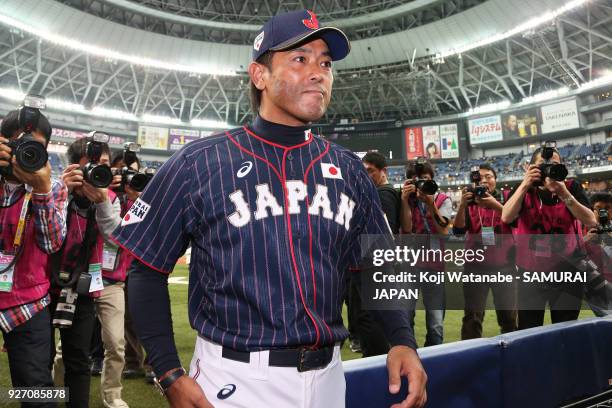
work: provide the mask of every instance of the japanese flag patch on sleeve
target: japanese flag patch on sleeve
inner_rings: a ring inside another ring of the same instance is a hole
[[[150,205],[138,198],[122,219],[121,226],[125,226],[143,221],[147,214],[150,209]]]
[[[342,176],[340,168],[330,163],[321,163],[321,167],[322,173],[325,178],[336,179],[342,179]]]

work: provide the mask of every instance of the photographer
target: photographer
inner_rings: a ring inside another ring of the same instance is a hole
[[[449,220],[452,214],[452,203],[450,197],[438,191],[438,187],[434,180],[435,175],[433,166],[424,159],[418,159],[417,161],[409,164],[406,171],[406,181],[403,186],[401,197],[401,228],[403,233],[410,233],[419,235],[420,240],[427,239],[427,248],[443,250],[443,243],[441,239],[448,235]],[[420,288],[425,309],[427,332],[425,346],[443,344],[443,323],[445,312],[445,294],[443,285],[426,284]],[[444,271],[444,262],[440,259],[429,262],[415,264],[419,271],[435,272]],[[412,323],[414,327],[414,309],[411,311]]]
[[[52,133],[52,129],[47,118],[36,108],[29,107],[27,101],[23,108],[8,113],[2,122],[0,142],[0,220],[2,228],[0,235],[1,242],[0,283],[0,324],[8,357],[12,387],[53,387],[50,369],[50,318],[48,306],[51,300],[48,294],[50,284],[48,269],[49,255],[59,250],[66,235],[66,187],[60,182],[51,178],[51,166],[47,160],[46,149]],[[26,163],[16,157],[24,147],[31,148],[29,159]],[[55,407],[56,403],[31,403],[30,407]],[[26,146],[23,142],[28,141],[41,144],[42,149],[33,144]],[[36,160],[41,167],[35,170],[30,166]],[[25,171],[23,164],[30,170]]]
[[[361,270],[353,270],[350,274],[350,294],[348,312],[360,341],[361,349],[364,357],[387,354],[389,350],[389,344],[380,323],[376,321],[376,315],[367,310],[361,309]],[[375,185],[381,202],[382,209],[393,234],[398,234],[400,226],[400,212],[401,204],[400,193],[388,182],[386,157],[379,152],[369,152],[361,159],[369,176]]]
[[[125,215],[136,199],[140,196],[140,192],[134,189],[131,182],[140,171],[140,161],[136,155],[141,146],[136,143],[125,143],[124,150],[116,153],[110,165],[113,176],[113,182],[108,186],[117,196],[121,210],[121,218]],[[125,312],[125,367],[122,374],[124,378],[136,377],[142,370],[142,361],[144,357],[140,351],[136,351],[131,345],[132,343],[139,344],[137,338],[130,332],[129,313],[126,307]],[[104,345],[102,339],[102,328],[98,318],[94,330],[91,348],[91,369],[92,375],[101,375],[104,361]],[[118,264],[129,266],[132,260],[131,254],[120,250]],[[127,306],[127,274],[124,291]],[[137,182],[136,188],[140,189]],[[136,366],[141,368],[135,370]]]
[[[141,174],[141,162],[136,153],[140,151],[140,145],[133,143],[126,143],[123,151],[118,152],[113,159],[111,166],[114,174],[119,175],[119,181],[115,185],[114,191],[116,192],[121,206],[121,218],[125,215],[132,205],[141,194],[149,178],[145,183],[139,182],[134,183],[134,175]],[[129,274],[126,278],[124,291],[125,299],[125,367],[123,371],[123,378],[145,377],[147,381],[152,384],[155,376],[151,367],[146,362],[144,349],[135,332],[132,326],[131,318],[128,307],[128,296]],[[122,263],[130,265],[133,260],[132,255],[126,251],[121,251]],[[113,188],[113,184],[109,187]]]
[[[64,171],[63,178],[71,194],[71,200],[68,212],[68,239],[62,251],[60,268],[56,269],[58,286],[64,286],[63,291],[70,290],[72,296],[76,296],[76,311],[71,320],[53,322],[62,327],[61,334],[66,385],[71,387],[71,406],[88,406],[90,377],[89,364],[89,350],[96,312],[101,323],[105,357],[101,388],[104,407],[128,407],[121,397],[121,375],[124,349],[123,334],[124,304],[123,283],[127,266],[121,264],[117,247],[108,240],[109,233],[120,223],[120,206],[115,194],[107,188],[114,179],[109,166],[110,152],[107,142],[108,135],[98,132],[91,132],[88,137],[75,141],[69,148],[67,153],[70,164]]]
[[[490,164],[482,164],[472,169],[470,178],[473,185],[463,189],[461,199],[453,225],[453,234],[458,235],[466,235],[466,249],[476,249],[488,245],[484,262],[477,263],[466,263],[464,273],[483,274],[499,272],[506,273],[513,273],[515,264],[511,226],[500,221],[505,197],[496,187],[496,172]],[[489,288],[492,292],[499,326],[503,334],[517,329],[517,320],[515,288],[486,283],[464,283],[463,288],[465,308],[461,331],[461,340],[482,337],[482,327]]]
[[[597,227],[591,228],[584,237],[586,251],[588,258],[594,262],[598,271],[607,282],[607,286],[610,286],[612,279],[612,224],[609,219],[612,214],[612,194],[605,192],[600,192],[592,195],[590,199],[598,223]],[[603,317],[610,315],[610,298],[607,299],[607,305],[598,303],[592,296],[591,292],[587,290],[585,294],[590,307],[596,316]]]
[[[579,183],[572,180],[565,180],[568,171],[561,163],[561,157],[555,142],[547,142],[534,152],[522,182],[512,193],[502,210],[502,222],[513,225],[516,229],[517,252],[516,261],[520,274],[525,271],[576,271],[569,260],[581,244],[579,238],[581,223],[588,227],[596,226],[596,219],[589,207],[588,199]],[[543,322],[546,303],[550,304],[552,323],[574,320],[578,317],[581,303],[582,289],[580,284],[572,283],[561,283],[549,286],[543,284],[520,282],[519,287],[518,323],[520,329],[541,326]],[[553,240],[552,234],[560,236]]]

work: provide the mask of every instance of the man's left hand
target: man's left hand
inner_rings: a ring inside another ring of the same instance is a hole
[[[427,376],[419,358],[415,350],[406,346],[395,346],[390,349],[387,358],[387,364],[389,380],[389,393],[396,394],[400,391],[401,385],[401,377],[404,376],[408,378],[408,395],[406,399],[399,404],[395,404],[390,408],[422,408],[425,404],[427,400],[426,386],[427,380]]]
[[[432,195],[428,195],[424,193],[419,190],[417,190],[417,198],[421,201],[427,206],[430,207],[434,205],[434,196]]]
[[[82,187],[82,191],[86,198],[95,203],[101,203],[108,200],[108,188],[97,188],[86,182],[84,182]]]
[[[33,173],[23,170],[18,164],[14,156],[12,159],[12,166],[13,174],[19,181],[32,187],[34,193],[47,194],[52,190],[51,175],[51,166],[48,160],[45,166]]]
[[[545,187],[552,193],[558,195],[562,199],[568,198],[571,194],[567,188],[566,184],[563,182],[556,181],[552,179],[547,177],[545,181]]]
[[[498,203],[497,201],[491,194],[487,193],[486,196],[482,197],[483,198],[478,197],[474,198],[477,205],[483,208],[486,208],[493,209],[497,208]]]

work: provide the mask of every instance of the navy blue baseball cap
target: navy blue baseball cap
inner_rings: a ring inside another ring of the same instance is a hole
[[[306,10],[302,10],[286,13],[274,16],[264,25],[254,41],[252,55],[253,61],[255,61],[268,51],[285,51],[293,48],[299,44],[303,43],[309,39],[320,38],[325,41],[330,51],[332,61],[340,60],[346,57],[350,51],[350,44],[348,38],[340,29],[333,27],[320,27],[317,17],[312,11]]]

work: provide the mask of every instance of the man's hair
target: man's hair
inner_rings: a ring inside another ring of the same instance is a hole
[[[541,155],[543,148],[544,147],[539,147],[533,152],[532,156],[530,160],[530,164],[534,164],[536,161],[538,155]],[[553,151],[558,154],[561,162],[563,161],[563,159],[558,149],[556,148],[557,147],[553,148]]]
[[[114,167],[118,165],[123,159],[123,151],[121,150],[113,153],[111,163],[111,167]]]
[[[252,80],[250,80],[250,97],[251,109],[256,116],[259,112],[261,102],[261,96],[262,92],[256,87]],[[264,66],[270,70],[272,69],[272,60],[274,52],[268,51],[259,57],[256,62]]]
[[[378,170],[382,170],[386,168],[387,166],[387,162],[386,157],[382,154],[378,152],[368,152],[362,159],[363,162],[371,164],[375,166]]]
[[[612,195],[608,192],[599,192],[591,195],[590,200],[591,205],[593,206],[598,202],[612,205]]]
[[[77,140],[70,145],[66,153],[68,159],[71,164],[78,164],[82,157],[86,156],[87,150],[87,144],[90,140],[86,137]],[[102,154],[106,153],[110,158],[110,149],[107,143],[103,143],[102,150]]]
[[[435,172],[433,167],[431,163],[426,161],[423,165],[423,171],[419,174],[417,174],[416,167],[416,161],[409,163],[406,168],[406,179],[411,179],[415,177],[415,176],[419,177],[423,174],[428,174],[430,175],[433,180],[435,176]]]
[[[478,167],[482,170],[487,170],[492,172],[495,178],[496,179],[497,179],[497,175],[495,170],[491,165],[490,163],[483,163]]]
[[[19,110],[14,110],[7,113],[1,124],[0,132],[4,138],[9,139],[16,135],[17,132],[22,131],[19,125]],[[49,121],[46,116],[41,113],[38,121],[37,129],[46,139],[48,144],[52,134],[52,128]]]

